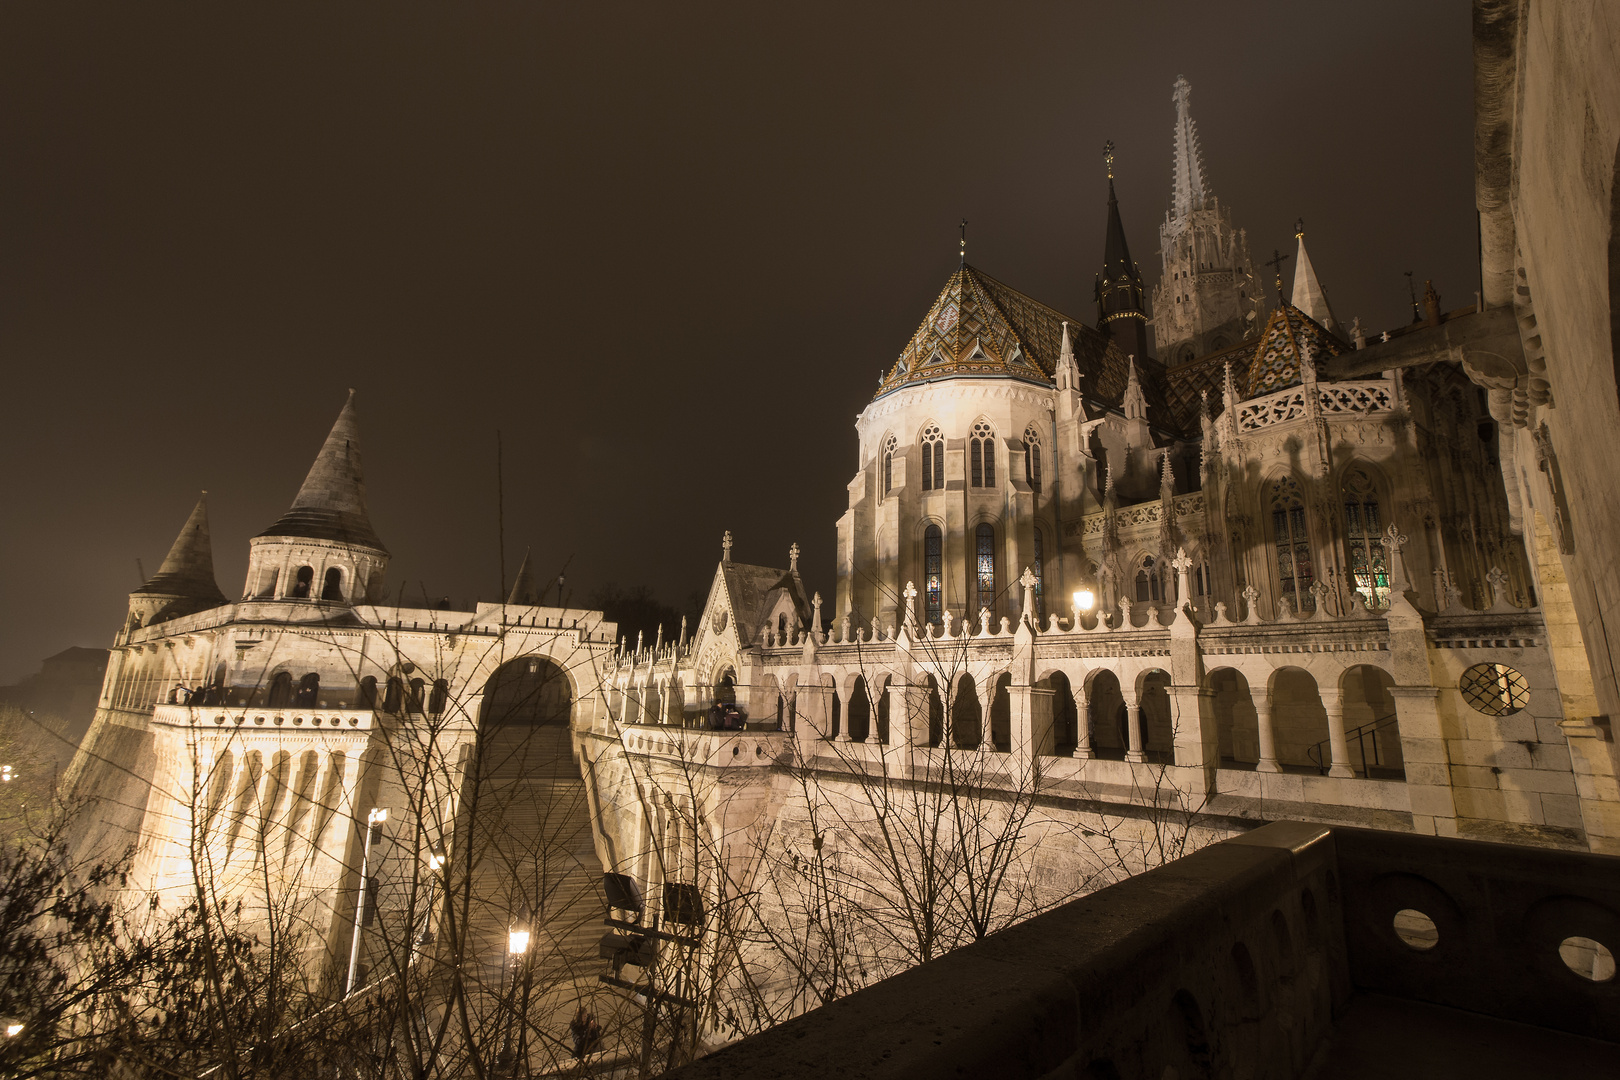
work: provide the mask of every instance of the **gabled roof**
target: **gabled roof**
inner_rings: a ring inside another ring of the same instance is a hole
[[[775,605],[777,598],[784,589],[791,597],[802,622],[809,623],[811,608],[795,575],[789,571],[728,561],[719,564],[719,572],[740,645],[746,647],[757,639],[764,619]]]
[[[1300,358],[1302,346],[1308,345],[1315,362],[1347,352],[1349,348],[1318,323],[1291,304],[1283,303],[1271,313],[1249,364],[1247,384],[1241,391],[1245,399],[1260,396],[1301,383]]]
[[[952,274],[914,335],[879,386],[878,397],[903,385],[952,376],[1011,377],[1050,386],[1061,349],[1064,322],[1070,323],[1071,344],[1082,379],[1079,387],[1087,400],[1118,408],[1128,381],[1129,361],[1106,337],[1081,322],[1031,298],[969,265]],[[1150,406],[1149,420],[1163,425],[1170,421],[1163,404],[1162,366],[1138,356],[1138,370]]]
[[[344,406],[288,511],[260,536],[302,537],[337,541],[387,552],[371,525],[366,506],[358,436],[358,427],[354,391],[350,390]]]
[[[177,596],[223,604],[226,600],[215,579],[206,504],[206,492],[203,492],[156,574],[132,595]]]

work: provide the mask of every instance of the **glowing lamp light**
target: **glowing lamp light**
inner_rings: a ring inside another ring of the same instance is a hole
[[[1090,590],[1078,590],[1073,595],[1074,609],[1082,611],[1090,611],[1094,605],[1094,593]]]
[[[509,933],[508,950],[511,955],[520,955],[526,953],[529,947],[530,931],[513,929]]]
[[[9,782],[13,780],[14,776],[13,771],[13,767],[9,765],[0,766],[0,782]]]
[[[429,868],[433,872],[438,872],[442,870],[446,861],[446,855],[435,853],[430,853],[428,857]]]
[[[379,825],[385,823],[388,817],[388,808],[373,808],[368,811],[367,818],[368,825]]]
[[[5,1033],[7,1037],[15,1037],[23,1031],[24,1025],[20,1023],[12,1023],[5,1026]]]

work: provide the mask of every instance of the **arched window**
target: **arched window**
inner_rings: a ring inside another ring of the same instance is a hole
[[[342,587],[342,571],[336,567],[330,567],[325,573],[321,597],[322,601],[339,601],[343,600]]]
[[[410,712],[418,714],[423,711],[425,681],[420,678],[414,678],[410,680],[408,706]]]
[[[995,452],[993,431],[986,421],[980,420],[974,424],[970,439],[971,487],[994,487],[996,482],[995,475]]]
[[[443,679],[434,680],[432,692],[429,699],[429,712],[434,715],[441,715],[445,710],[447,704],[448,690],[448,681]]]
[[[1298,483],[1292,477],[1283,477],[1274,482],[1272,490],[1273,535],[1279,581],[1279,595],[1291,601],[1295,612],[1314,610],[1314,598],[1309,590],[1314,581],[1313,564],[1303,500]]]
[[[1346,476],[1343,493],[1346,515],[1346,530],[1350,568],[1355,590],[1369,607],[1383,608],[1388,605],[1389,579],[1381,537],[1381,515],[1374,486],[1364,470],[1354,469]]]
[[[283,671],[274,675],[269,688],[268,705],[272,707],[280,707],[292,704],[293,691],[292,684],[292,677],[289,672]]]
[[[295,703],[302,706],[313,706],[317,704],[318,698],[320,678],[317,673],[308,673],[300,679],[296,694]]]
[[[1152,555],[1147,555],[1139,562],[1135,577],[1135,600],[1140,603],[1161,602],[1164,597],[1161,562]]]
[[[384,704],[384,711],[397,714],[401,709],[403,702],[404,685],[401,679],[397,677],[390,677],[387,683]]]
[[[884,446],[882,466],[883,470],[883,493],[886,498],[893,490],[893,463],[898,441],[892,433],[887,439]]]
[[[922,451],[922,489],[926,491],[931,490],[943,490],[945,486],[944,452],[945,444],[941,430],[936,424],[930,424],[925,428],[921,437]]]
[[[942,531],[938,525],[929,525],[924,533],[925,621],[932,624],[941,624],[943,614],[942,595],[943,576]]]
[[[1042,458],[1039,433],[1032,425],[1024,433],[1026,480],[1034,492],[1040,493],[1042,485]]]
[[[1044,620],[1044,538],[1041,529],[1036,527],[1033,534],[1033,559],[1032,570],[1035,580],[1033,591],[1036,621]]]
[[[359,681],[359,707],[366,709],[376,709],[378,705],[377,694],[377,679],[373,676],[366,676]]]
[[[292,589],[289,595],[293,598],[310,598],[314,574],[313,567],[303,566],[298,569]]]
[[[1209,576],[1207,565],[1201,561],[1194,568],[1193,584],[1194,596],[1208,596],[1210,592],[1209,583]]]
[[[994,619],[995,613],[996,580],[995,563],[995,535],[993,525],[982,522],[975,531],[975,573],[977,589],[977,599],[976,610],[988,609]]]

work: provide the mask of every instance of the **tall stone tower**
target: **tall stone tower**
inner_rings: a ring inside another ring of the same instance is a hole
[[[1109,191],[1104,266],[1096,281],[1096,296],[1099,308],[1098,327],[1128,357],[1147,358],[1147,318],[1145,308],[1145,292],[1139,266],[1131,259],[1119,211],[1113,176],[1113,144],[1111,140],[1105,146]]]
[[[1190,115],[1190,85],[1184,77],[1177,77],[1172,98],[1176,108],[1172,204],[1160,229],[1162,272],[1152,298],[1154,340],[1160,361],[1173,367],[1260,333],[1264,304],[1247,246],[1246,231],[1233,227],[1229,210],[1222,206],[1208,184],[1195,124]]]

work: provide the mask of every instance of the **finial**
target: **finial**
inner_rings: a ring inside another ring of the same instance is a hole
[[[789,569],[790,573],[797,573],[798,569],[798,560],[801,552],[798,544],[795,542],[791,544],[789,551],[790,563]]]
[[[960,224],[961,237],[959,242],[960,254],[960,264],[965,267],[965,249],[966,245],[965,236],[966,229],[968,222],[964,217]]]
[[[1114,159],[1115,143],[1110,139],[1105,142],[1103,150],[1108,179],[1113,181],[1114,177],[1112,169]]]
[[[1415,291],[1414,278],[1414,271],[1408,270],[1403,273],[1408,278],[1409,291],[1411,302],[1414,323],[1422,321]]]
[[[908,581],[903,593],[906,604],[903,625],[910,627],[915,625],[915,613],[914,602],[918,592],[913,581]]]
[[[1302,239],[1305,231],[1302,216],[1296,220],[1295,231],[1295,235],[1296,239]]]
[[[723,533],[722,546],[723,552],[722,561],[729,563],[731,560],[731,553],[733,545],[733,537],[728,529]]]

